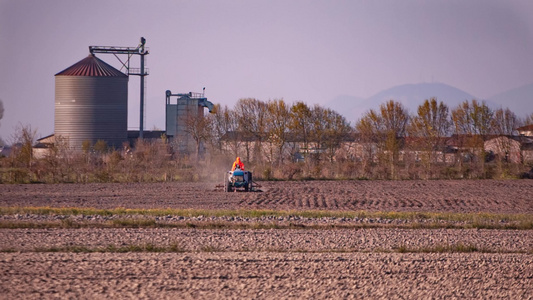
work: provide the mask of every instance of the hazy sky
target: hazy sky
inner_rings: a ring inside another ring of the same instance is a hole
[[[54,75],[89,55],[88,46],[137,46],[141,36],[146,38],[150,53],[147,57],[147,116],[146,129],[164,129],[164,111],[165,91],[182,92],[199,92],[206,86],[206,95],[211,102],[232,106],[239,98],[252,97],[262,100],[282,98],[288,102],[301,101],[325,106],[337,96],[346,95],[366,98],[395,85],[435,81],[451,85],[483,99],[498,93],[533,82],[533,0],[494,1],[488,0],[405,1],[389,0],[259,1],[250,0],[234,1],[211,0],[181,1],[142,1],[0,0],[0,98],[4,104],[4,116],[0,123],[0,138],[9,142],[17,124],[31,125],[41,137],[53,133],[54,107]],[[139,127],[139,77],[131,76],[129,87],[129,128]],[[118,62],[112,54],[98,54],[100,58],[116,67]],[[133,65],[138,66],[139,57],[133,57]]]

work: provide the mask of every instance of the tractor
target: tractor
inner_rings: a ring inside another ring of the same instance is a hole
[[[228,192],[237,191],[243,191],[247,192],[252,190],[252,173],[249,171],[245,171],[238,169],[234,171],[229,171],[225,174],[224,183],[224,191]]]
[[[224,176],[223,188],[225,192],[244,191],[244,192],[261,191],[256,188],[261,186],[252,180],[252,172],[242,170],[238,168],[233,171],[227,171]]]

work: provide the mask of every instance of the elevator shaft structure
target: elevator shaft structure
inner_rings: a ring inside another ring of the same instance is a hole
[[[97,53],[112,54],[119,60],[125,70],[126,75],[140,76],[140,113],[139,138],[143,138],[144,125],[145,91],[145,78],[148,74],[148,69],[145,68],[145,55],[149,54],[148,48],[145,47],[146,39],[141,36],[140,44],[136,47],[126,47],[104,46],[89,46],[89,50],[91,54]],[[130,60],[133,55],[140,55],[140,68],[130,68]],[[127,59],[124,61],[120,59],[119,54],[123,54],[127,55]]]

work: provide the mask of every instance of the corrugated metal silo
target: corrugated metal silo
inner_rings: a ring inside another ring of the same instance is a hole
[[[123,142],[127,140],[127,122],[128,76],[91,54],[86,58],[55,75],[55,136],[66,138],[71,148],[81,149],[83,141],[89,141],[92,145],[99,140],[105,140],[109,146],[120,147]]]

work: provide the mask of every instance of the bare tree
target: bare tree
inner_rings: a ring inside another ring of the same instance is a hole
[[[2,100],[0,98],[0,121],[3,117],[4,113],[4,108]],[[0,146],[3,146],[4,145],[4,141],[3,141],[0,136]]]
[[[267,111],[268,113],[266,118],[267,122],[267,134],[269,142],[277,147],[277,160],[279,164],[283,163],[284,157],[284,149],[288,139],[288,132],[290,121],[290,112],[289,108],[281,98],[280,100],[274,100],[267,102]],[[271,160],[274,160],[273,156]]]
[[[244,134],[243,138],[245,141],[246,161],[250,161],[251,154],[251,150],[254,150],[254,157],[260,160],[262,151],[262,143],[265,138],[266,125],[267,104],[259,100],[252,98],[248,98],[244,99],[240,99],[236,104],[234,109],[240,131]],[[250,149],[250,145],[253,145],[253,149]],[[253,140],[253,143],[248,142]]]
[[[12,149],[7,160],[10,169],[8,173],[11,182],[20,183],[30,182],[32,179],[33,164],[34,160],[32,147],[35,139],[36,131],[32,129],[30,125],[24,125],[19,124],[16,129],[15,132],[12,136]]]
[[[231,139],[231,142],[236,143],[240,142],[236,134],[238,134],[238,120],[236,115],[234,111],[230,110],[227,106],[222,107],[217,104],[214,109],[214,113],[206,117],[211,119],[212,128],[211,143],[216,150],[221,151],[223,150],[222,142],[222,138]]]
[[[492,125],[493,111],[488,107],[484,101],[480,103],[477,99],[470,102],[466,100],[453,110],[452,111],[452,119],[455,133],[459,134],[483,137],[487,136],[491,133]]]
[[[422,146],[425,154],[423,160],[426,164],[426,171],[431,171],[432,165],[438,161],[438,157],[437,153],[441,152],[444,155],[444,138],[450,134],[451,122],[448,107],[442,102],[438,102],[436,98],[430,98],[432,99],[427,99],[417,108],[417,115],[413,116],[408,129],[409,135],[416,139],[416,143],[420,146]],[[444,156],[442,160],[445,161]]]
[[[325,149],[324,142],[326,138],[326,130],[327,126],[326,117],[326,109],[316,104],[311,111],[312,118],[311,127],[311,138],[312,142],[311,161],[317,167],[321,159],[321,154]]]
[[[491,134],[492,129],[494,112],[487,105],[483,100],[481,103],[475,100],[472,100],[472,104],[473,112],[472,117],[474,129],[475,134],[482,136],[484,140]]]
[[[187,117],[185,131],[190,135],[195,142],[196,146],[196,162],[198,162],[203,152],[203,143],[209,141],[212,134],[212,130],[213,126],[211,122],[213,120],[210,118],[193,116],[188,118]]]
[[[309,146],[309,142],[311,134],[312,116],[312,112],[310,108],[303,102],[296,102],[290,109],[290,122],[289,127],[290,131],[295,133],[295,139],[303,141],[303,148],[307,150]]]
[[[356,132],[359,134],[359,140],[362,144],[362,154],[363,170],[369,176],[371,172],[371,167],[376,160],[378,151],[383,151],[382,146],[382,139],[383,139],[381,131],[381,118],[375,110],[370,110],[360,119],[356,122],[355,127]]]
[[[368,111],[356,124],[356,130],[360,133],[362,138],[368,143],[376,143],[377,148],[383,159],[385,164],[390,167],[390,175],[392,178],[396,177],[396,166],[399,160],[399,152],[402,140],[405,136],[409,117],[408,113],[401,103],[392,100],[380,105],[379,113],[373,110]]]
[[[391,177],[396,178],[396,166],[399,160],[399,153],[402,139],[405,137],[407,125],[409,120],[409,115],[407,111],[401,103],[391,100],[380,106],[380,109],[386,135],[386,149],[389,154],[389,157],[391,169]]]
[[[481,169],[481,173],[484,173],[485,163],[485,159],[484,142],[492,131],[493,115],[493,111],[488,107],[484,101],[480,102],[476,100],[472,100],[471,102],[465,101],[453,110],[452,111],[452,119],[455,133],[457,134],[458,145],[462,148],[470,149],[470,156],[473,158],[479,157],[477,160],[478,165]],[[458,161],[462,163],[462,158]]]
[[[496,151],[499,156],[499,161],[509,162],[510,155],[512,155],[512,147],[515,141],[510,138],[516,131],[516,130],[520,125],[520,121],[514,112],[507,108],[506,109],[500,108],[495,111],[492,121],[492,132],[500,137],[495,139],[495,143],[497,148]]]
[[[32,129],[30,125],[24,125],[19,124],[16,129],[13,138],[17,151],[15,151],[15,155],[17,162],[26,167],[30,168],[33,160],[33,145],[35,141],[36,130]]]
[[[331,163],[334,159],[336,152],[341,146],[341,145],[347,138],[352,131],[351,127],[344,117],[335,111],[328,108],[325,112],[325,128],[324,143],[327,150],[329,160]]]
[[[525,117],[524,121],[524,125],[533,125],[533,113],[531,113],[531,114]]]
[[[493,115],[492,124],[491,123],[493,133],[499,135],[505,135],[509,136],[515,134],[516,130],[520,125],[520,121],[516,114],[508,108],[505,109],[501,108],[494,111]]]
[[[0,121],[3,117],[4,113],[4,108],[2,100],[0,98]]]

